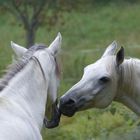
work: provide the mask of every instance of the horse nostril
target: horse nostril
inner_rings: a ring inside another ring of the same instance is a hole
[[[71,98],[64,104],[69,105],[74,105],[76,101],[73,99]]]
[[[60,106],[59,104],[60,109],[63,109],[69,107],[74,106],[76,102],[76,100],[72,98],[61,98],[60,101]]]

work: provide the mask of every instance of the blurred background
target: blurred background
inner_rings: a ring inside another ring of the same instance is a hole
[[[39,0],[0,0],[0,75],[4,74],[4,70],[12,61],[12,51],[10,47],[10,40],[14,41],[19,44],[28,48],[31,45],[35,43],[43,43],[49,45],[53,39],[54,39],[58,32],[61,32],[63,38],[62,49],[60,57],[62,68],[62,76],[59,91],[59,97],[65,93],[68,89],[80,79],[83,73],[83,68],[87,65],[96,61],[101,56],[105,49],[112,41],[116,40],[120,46],[124,46],[126,56],[136,57],[140,58],[140,0]],[[70,118],[62,116],[59,127],[50,130],[44,128],[42,132],[44,140],[117,140],[140,140],[140,119],[132,111],[120,104],[114,102],[107,108],[103,110],[96,109],[92,109],[82,112],[78,112],[74,117]]]

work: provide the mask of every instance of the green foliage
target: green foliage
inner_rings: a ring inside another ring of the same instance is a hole
[[[37,34],[36,42],[42,42],[49,45],[49,44],[60,30],[62,34],[63,38],[62,50],[61,54],[62,66],[62,70],[63,74],[59,91],[59,97],[63,94],[74,84],[81,78],[83,71],[83,67],[97,60],[102,54],[107,45],[111,43],[113,40],[117,40],[119,44],[124,46],[125,50],[125,54],[134,57],[140,58],[140,34],[139,36],[140,28],[139,29],[140,21],[139,14],[140,10],[140,4],[132,4],[134,5],[128,4],[117,5],[113,4],[102,6],[93,7],[89,6],[88,8],[80,10],[72,10],[70,13],[66,12],[62,12],[63,19],[59,17],[59,19],[53,27],[52,30],[48,30],[48,23],[45,27],[45,24],[38,29]],[[51,130],[47,129],[43,129],[43,134],[44,140],[88,140],[138,140],[140,137],[139,130],[140,132],[140,121],[138,117],[132,112],[122,105],[114,103],[107,108],[103,110],[93,109],[77,113],[74,117],[68,118],[63,116],[61,119],[60,126],[56,128]],[[0,39],[0,60],[1,58],[0,67],[0,74],[2,75],[4,70],[9,63],[11,63],[11,56],[10,41],[12,40],[24,46],[25,44],[24,31],[22,28],[12,16],[6,12],[3,14],[1,10],[0,15],[0,32],[1,30]]]

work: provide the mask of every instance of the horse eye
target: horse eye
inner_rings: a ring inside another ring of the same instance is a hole
[[[110,79],[107,77],[103,77],[98,80],[102,83],[105,83],[109,82]]]

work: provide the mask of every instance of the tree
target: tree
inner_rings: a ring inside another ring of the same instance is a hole
[[[0,5],[4,5],[10,12],[11,13],[20,21],[23,26],[25,30],[26,36],[26,46],[27,48],[33,45],[35,41],[35,34],[40,25],[45,21],[45,17],[46,17],[48,25],[49,26],[54,26],[54,25],[61,16],[62,11],[70,11],[75,3],[70,0],[0,0]],[[48,10],[51,10],[51,16],[47,16]],[[42,16],[43,15],[45,16]]]
[[[42,12],[44,8],[49,2],[49,0],[6,0],[4,1],[5,0],[1,1],[4,6],[19,20],[20,20],[25,30],[26,34],[26,43],[27,47],[29,47],[34,44],[35,38],[35,33],[37,30],[39,26],[42,21],[42,19],[40,17]]]

